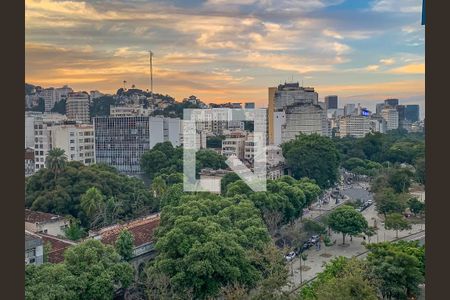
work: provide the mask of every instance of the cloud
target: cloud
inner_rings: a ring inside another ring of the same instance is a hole
[[[376,71],[380,68],[379,67],[378,65],[370,65],[365,68],[367,71]]]
[[[371,7],[373,11],[378,12],[387,12],[408,13],[417,13],[422,11],[422,0],[376,0],[371,3]]]
[[[391,65],[395,63],[395,60],[392,58],[387,58],[383,59],[380,59],[379,62],[384,65]]]
[[[400,67],[389,70],[388,72],[394,74],[424,74],[425,72],[425,64],[421,63],[419,64],[410,64]]]

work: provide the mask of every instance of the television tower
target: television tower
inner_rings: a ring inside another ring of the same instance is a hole
[[[153,53],[150,49],[149,52],[149,59],[150,67],[149,65],[150,69],[150,87],[151,95],[153,95],[153,68],[152,64],[153,58]]]

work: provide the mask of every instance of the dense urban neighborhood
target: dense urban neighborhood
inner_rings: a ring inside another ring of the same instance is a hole
[[[50,89],[25,83],[25,241],[26,299],[347,299],[418,299],[425,294],[425,120],[420,119],[419,104],[402,105],[400,99],[387,99],[371,108],[351,103],[339,108],[338,95],[325,96],[321,102],[315,88],[292,82],[268,88],[267,107],[259,108],[252,102],[205,103],[193,95],[177,102],[173,97],[135,88],[120,88],[112,95],[96,91],[75,91],[68,86]],[[184,135],[185,113],[189,108],[201,111],[203,118],[195,121],[195,178],[219,181],[220,190],[191,192],[184,190],[185,178],[183,160],[187,139]],[[254,191],[239,173],[230,167],[229,159],[239,159],[249,170],[255,170],[260,151],[265,154],[266,191]],[[251,120],[226,120],[234,112],[251,112],[264,111],[264,118]]]

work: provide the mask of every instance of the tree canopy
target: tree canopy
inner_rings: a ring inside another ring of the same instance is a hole
[[[359,234],[367,230],[368,226],[367,220],[363,217],[361,213],[357,211],[351,206],[343,205],[331,212],[328,218],[328,224],[332,230],[342,233],[343,237],[343,244],[345,244],[345,236],[348,235],[354,236]]]
[[[315,134],[307,135],[301,134],[293,140],[282,144],[283,155],[286,160],[286,165],[291,168],[293,177],[297,179],[305,177],[315,180],[318,185],[323,188],[332,186],[337,181],[338,175],[338,169],[340,162],[340,158],[339,153],[335,145],[331,139]]]
[[[27,265],[25,269],[25,297],[27,300],[42,299],[54,300],[65,299],[103,299],[108,300],[113,298],[115,290],[122,287],[125,288],[132,284],[134,273],[132,266],[127,263],[121,261],[119,256],[111,246],[107,246],[96,240],[91,239],[80,244],[73,246],[66,250],[64,262],[59,264]]]

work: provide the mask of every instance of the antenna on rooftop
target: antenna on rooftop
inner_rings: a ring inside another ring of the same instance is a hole
[[[153,57],[153,53],[150,49],[149,52],[149,59],[150,67],[149,65],[150,69],[150,88],[151,94],[153,97],[153,68],[152,63]]]

